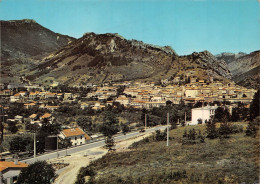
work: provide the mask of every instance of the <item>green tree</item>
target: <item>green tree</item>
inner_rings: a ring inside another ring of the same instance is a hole
[[[50,184],[54,179],[55,175],[55,171],[52,166],[45,161],[38,161],[34,163],[29,165],[27,168],[22,169],[21,173],[19,174],[17,183],[22,184]]]
[[[206,130],[207,136],[205,137],[212,139],[214,139],[218,137],[218,132],[216,128],[216,123],[211,119],[208,121],[206,121]]]
[[[225,107],[218,107],[215,111],[214,120],[212,121],[219,122],[223,122],[225,118],[226,119],[229,120],[230,118],[230,114],[227,108]]]
[[[115,147],[115,142],[113,137],[109,135],[110,136],[106,136],[105,142],[106,146],[108,149],[109,150],[113,150],[114,145]]]
[[[260,115],[259,112],[260,114],[260,108],[259,110],[260,102],[260,94],[259,96],[260,91],[259,88],[258,90],[255,94],[251,104],[250,106],[250,110],[249,114],[250,112],[249,116],[250,120],[252,120],[258,116]]]
[[[100,128],[100,132],[102,132],[104,136],[112,136],[118,132],[119,132],[119,122],[114,113],[110,112],[107,112],[104,117],[103,119],[103,123]]]
[[[92,124],[92,120],[91,122],[90,118],[82,117],[80,118],[78,118],[77,122],[78,126],[79,126],[85,131],[92,131],[93,129]]]
[[[232,133],[231,128],[231,126],[227,119],[227,118],[224,113],[224,118],[223,116],[222,121],[218,130],[218,135],[220,136],[224,136],[224,138],[229,138],[229,134],[230,134]]]
[[[128,124],[124,123],[125,124],[121,123],[121,126],[122,132],[125,136],[126,134],[126,133],[131,131],[131,130]]]
[[[16,136],[10,141],[9,146],[9,151],[12,153],[16,153],[28,151],[30,152],[33,150],[27,149],[32,147],[28,147],[29,144],[29,146],[33,144],[33,140],[31,136],[25,135],[27,136]]]
[[[59,149],[67,148],[72,146],[72,144],[69,138],[65,137],[67,138],[61,139],[63,138],[59,138]]]
[[[7,123],[8,125],[7,130],[12,133],[14,134],[18,132],[17,122],[12,121],[8,121]]]
[[[253,120],[249,122],[246,130],[246,136],[256,137],[257,133],[259,129],[260,123],[260,116],[259,116]]]
[[[61,129],[61,124],[56,121],[54,121],[51,123],[47,120],[45,119],[42,124],[41,129],[40,127],[40,132],[45,133],[48,135],[56,135],[60,133]]]
[[[160,130],[156,130],[155,133],[155,140],[158,141],[165,141],[167,138],[167,129],[164,130],[166,131],[161,132]]]

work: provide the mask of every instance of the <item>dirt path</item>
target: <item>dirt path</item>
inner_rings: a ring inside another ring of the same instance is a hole
[[[47,162],[56,163],[60,162],[69,163],[69,166],[68,166],[61,170],[61,172],[54,182],[54,184],[74,184],[76,180],[76,178],[80,168],[83,167],[87,166],[92,161],[100,158],[107,153],[107,149],[101,147],[99,148],[95,148],[73,154],[70,156],[64,157],[57,159],[53,159]],[[142,140],[143,138],[151,135],[151,133],[147,134],[143,134],[137,137],[122,141],[118,142],[116,142],[116,152],[128,151],[128,147],[134,142],[136,142]]]

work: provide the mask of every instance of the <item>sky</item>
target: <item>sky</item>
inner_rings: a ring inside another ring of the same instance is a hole
[[[185,55],[206,50],[214,54],[218,54],[224,52],[244,52],[249,53],[260,49],[260,2],[257,0],[0,0],[0,20],[33,19],[43,26],[55,32],[68,35],[79,39],[85,32],[106,33],[117,33],[128,39],[134,39],[143,41],[143,42],[161,46],[169,45],[180,55]]]

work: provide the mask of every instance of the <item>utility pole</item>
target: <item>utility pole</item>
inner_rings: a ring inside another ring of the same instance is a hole
[[[36,162],[36,133],[34,131],[34,158]]]
[[[59,157],[58,148],[58,133],[57,136],[57,159]]]
[[[167,113],[167,148],[169,145],[169,113]]]
[[[186,125],[186,110],[185,112],[185,127]]]

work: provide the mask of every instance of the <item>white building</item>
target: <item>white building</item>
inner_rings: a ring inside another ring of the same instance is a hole
[[[91,140],[91,137],[86,134],[82,129],[78,128],[72,128],[68,129],[65,129],[61,132],[59,136],[64,139],[64,138],[68,138],[71,142],[73,146],[75,146],[79,145],[84,144],[89,140]]]
[[[204,106],[206,107],[196,108],[192,109],[191,120],[192,120],[190,124],[190,125],[194,125],[198,124],[198,120],[201,119],[203,124],[204,122],[205,124],[205,120],[209,121],[212,115],[213,117],[215,113],[215,111],[217,108],[217,106]]]

